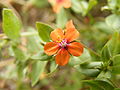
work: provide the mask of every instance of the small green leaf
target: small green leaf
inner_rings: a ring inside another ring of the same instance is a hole
[[[89,90],[114,90],[114,87],[112,85],[105,81],[99,80],[86,80],[83,82],[91,87],[91,89]]]
[[[50,75],[54,72],[55,72],[58,66],[55,62],[54,60],[50,62],[49,73],[46,74]]]
[[[50,60],[52,57],[53,56],[49,56],[47,55],[42,51],[39,52],[31,57],[31,59],[35,60],[46,61]]]
[[[46,0],[40,0],[42,1],[36,0],[30,0],[31,3],[36,6],[40,8],[45,7],[47,4],[48,6],[48,1]]]
[[[42,41],[39,36],[39,34],[35,34],[37,35],[34,35],[26,37],[27,39],[27,48],[29,53],[32,54],[38,53],[39,51],[43,50],[43,46],[40,44]],[[38,32],[34,29],[35,28],[29,27],[27,31],[29,32],[27,33],[36,33]]]
[[[107,61],[110,60],[111,54],[111,53],[108,46],[106,45],[105,45],[102,50],[101,56],[103,61]]]
[[[82,15],[85,15],[85,11],[86,11],[88,7],[88,3],[85,1],[75,0],[71,0],[72,2],[72,8],[74,12],[78,13],[82,13]]]
[[[106,21],[107,25],[114,30],[120,30],[120,23],[119,25],[120,21],[120,15],[115,14],[111,14],[113,15],[108,16],[105,21]]]
[[[116,55],[120,53],[120,47],[119,34],[118,32],[115,32],[112,37],[106,44],[110,51],[111,55],[112,56]]]
[[[42,74],[43,73],[47,62],[45,61],[38,61],[34,63],[33,63],[32,67],[31,78],[32,82],[32,86],[33,86],[39,81],[41,73]]]
[[[117,55],[112,58],[113,62],[112,71],[114,74],[120,74],[120,69],[119,71],[120,67],[120,54]]]
[[[85,15],[97,4],[97,0],[89,0],[88,7],[86,11],[85,10]]]
[[[84,51],[82,55],[78,57],[72,56],[70,60],[69,65],[73,66],[82,64],[83,63],[87,62],[91,60],[91,57],[89,51],[86,49],[84,49]]]
[[[44,42],[49,42],[50,40],[50,32],[54,29],[52,28],[48,25],[44,24],[40,22],[36,22],[36,26],[40,37]]]
[[[23,61],[23,62],[28,59],[29,55],[28,57],[22,50],[15,46],[12,46],[12,49],[14,53],[15,57],[17,61]]]
[[[87,67],[90,65],[87,64],[83,66],[79,65],[75,65],[74,68],[76,69],[81,73],[91,77],[95,77],[99,74],[100,70],[99,69],[95,69],[95,67]],[[96,66],[96,65],[95,64],[95,66]]]
[[[63,7],[61,10],[57,15],[56,21],[57,25],[57,27],[62,28],[64,28],[66,24],[66,23],[68,20],[67,14],[65,10],[64,9]]]
[[[13,40],[17,40],[20,36],[21,23],[17,16],[13,13],[11,9],[3,9],[2,16],[3,14],[3,30],[6,35],[11,39]]]

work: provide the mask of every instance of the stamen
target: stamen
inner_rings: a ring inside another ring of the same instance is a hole
[[[65,48],[68,44],[66,40],[62,40],[59,44],[60,47]]]

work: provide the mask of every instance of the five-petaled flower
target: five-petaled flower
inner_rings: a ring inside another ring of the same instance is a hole
[[[51,32],[50,37],[51,37],[53,42],[50,42],[46,43],[45,47],[44,45],[44,50],[47,55],[55,55],[55,59],[56,63],[57,64],[61,66],[62,66],[68,63],[70,56],[71,55],[76,56],[80,56],[83,52],[84,47],[81,43],[74,41],[79,37],[79,33],[75,28],[73,24],[72,20],[68,22],[67,21],[66,28],[65,30],[59,29],[61,28],[55,29],[55,30]]]
[[[70,8],[71,6],[71,1],[69,0],[48,0],[52,5],[53,6],[53,10],[55,13],[59,13],[61,8],[63,7],[66,8]]]

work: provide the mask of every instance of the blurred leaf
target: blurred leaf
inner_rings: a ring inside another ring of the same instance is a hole
[[[88,3],[85,1],[75,0],[71,0],[72,2],[72,7],[73,11],[75,11],[77,13],[82,13],[82,15],[85,15],[85,11],[86,11],[88,7]]]
[[[40,38],[45,42],[49,42],[50,40],[50,32],[54,29],[52,28],[48,25],[44,24],[40,22],[37,22],[36,25],[37,29],[39,33]]]
[[[100,70],[98,69],[96,69],[100,67],[102,63],[100,62],[92,62],[90,63],[86,63],[79,65],[75,65],[74,68],[75,68],[80,72],[83,74],[84,74],[91,77],[96,77],[100,72]]]
[[[23,62],[28,59],[29,55],[28,57],[22,50],[15,46],[12,46],[13,51],[15,56],[13,57],[15,57],[17,61],[23,61]]]
[[[91,60],[91,57],[88,50],[86,49],[84,49],[84,51],[82,55],[78,57],[72,56],[69,62],[70,65],[72,66],[81,64],[87,62]]]
[[[47,62],[45,61],[38,61],[34,63],[33,63],[32,67],[31,78],[32,82],[32,86],[33,86],[39,81],[41,73],[42,74],[43,73]]]
[[[119,34],[118,32],[115,32],[112,37],[107,43],[106,45],[108,46],[111,54],[111,56],[113,56],[119,53],[120,53],[120,47]]]
[[[23,82],[21,81],[24,79],[26,72],[25,73],[26,63],[24,62],[18,62],[16,66],[17,74],[19,82]]]
[[[105,22],[96,22],[94,25],[94,27],[102,31],[102,32],[109,33],[113,33],[114,30],[109,27]]]
[[[3,13],[2,11],[3,17],[3,30],[4,32],[9,38],[13,40],[17,40],[20,36],[21,23],[17,16],[13,13],[11,9],[3,9]]]
[[[42,41],[39,36],[39,34],[35,35],[32,35],[27,37],[27,44],[28,52],[32,54],[38,53],[39,51],[43,49],[43,46],[40,44]],[[29,27],[27,31],[31,33],[36,33],[37,32],[34,28],[30,27]]]
[[[120,30],[120,23],[119,25],[120,21],[120,15],[114,14],[113,14],[109,16],[105,19],[108,26],[114,30]]]
[[[55,70],[56,72],[56,70],[58,66],[55,62],[56,61],[51,61],[50,64],[50,72],[47,74],[52,74]]]
[[[110,9],[114,11],[118,10],[119,13],[120,4],[120,0],[106,0],[108,1],[108,5]]]
[[[112,58],[113,62],[112,71],[114,74],[120,74],[120,69],[119,71],[120,67],[120,54],[117,55]]]
[[[89,0],[88,7],[86,11],[85,10],[85,15],[97,4],[97,0]]]
[[[45,7],[47,4],[48,6],[48,1],[46,0],[30,0],[31,3],[36,6],[40,8]]]
[[[99,75],[98,75],[96,79],[99,80],[105,80],[111,78],[111,72],[109,71],[101,71]]]
[[[112,85],[105,81],[99,80],[85,80],[84,83],[88,85],[90,85],[91,89],[89,90],[114,90],[114,87]]]
[[[43,61],[47,61],[51,59],[52,57],[53,56],[49,56],[44,53],[44,51],[41,51],[39,52],[35,55],[32,56],[31,59]]]
[[[108,46],[106,45],[105,45],[102,50],[101,55],[101,57],[103,61],[108,61],[110,59],[111,55],[111,53]]]
[[[64,28],[66,24],[67,20],[68,22],[68,17],[66,12],[64,8],[62,8],[60,12],[57,14],[56,21],[57,27],[62,28]]]
[[[116,88],[113,90],[120,90],[120,88]]]

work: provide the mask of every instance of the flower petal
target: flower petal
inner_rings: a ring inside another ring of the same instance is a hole
[[[70,8],[71,6],[71,1],[69,0],[64,0],[64,2],[63,6],[66,8]]]
[[[55,30],[51,32],[50,37],[51,37],[53,41],[57,42],[61,42],[64,37],[64,33],[63,33],[62,29],[58,29],[60,28],[56,29]]]
[[[78,38],[79,36],[79,32],[74,28],[70,28],[66,30],[65,35],[65,39],[69,42],[70,42]]]
[[[70,56],[70,55],[66,49],[63,48],[59,50],[55,58],[57,64],[61,66],[66,65],[68,63]]]
[[[73,26],[73,21],[71,20],[69,21],[68,21],[66,25],[66,29],[73,28],[75,28],[74,24]]]
[[[70,43],[67,47],[68,52],[74,56],[80,56],[83,52],[84,47],[81,43],[77,42],[74,42]]]
[[[54,42],[49,42],[44,46],[44,50],[47,55],[52,55],[56,53],[57,53],[57,52],[59,49],[60,48],[58,44]]]

